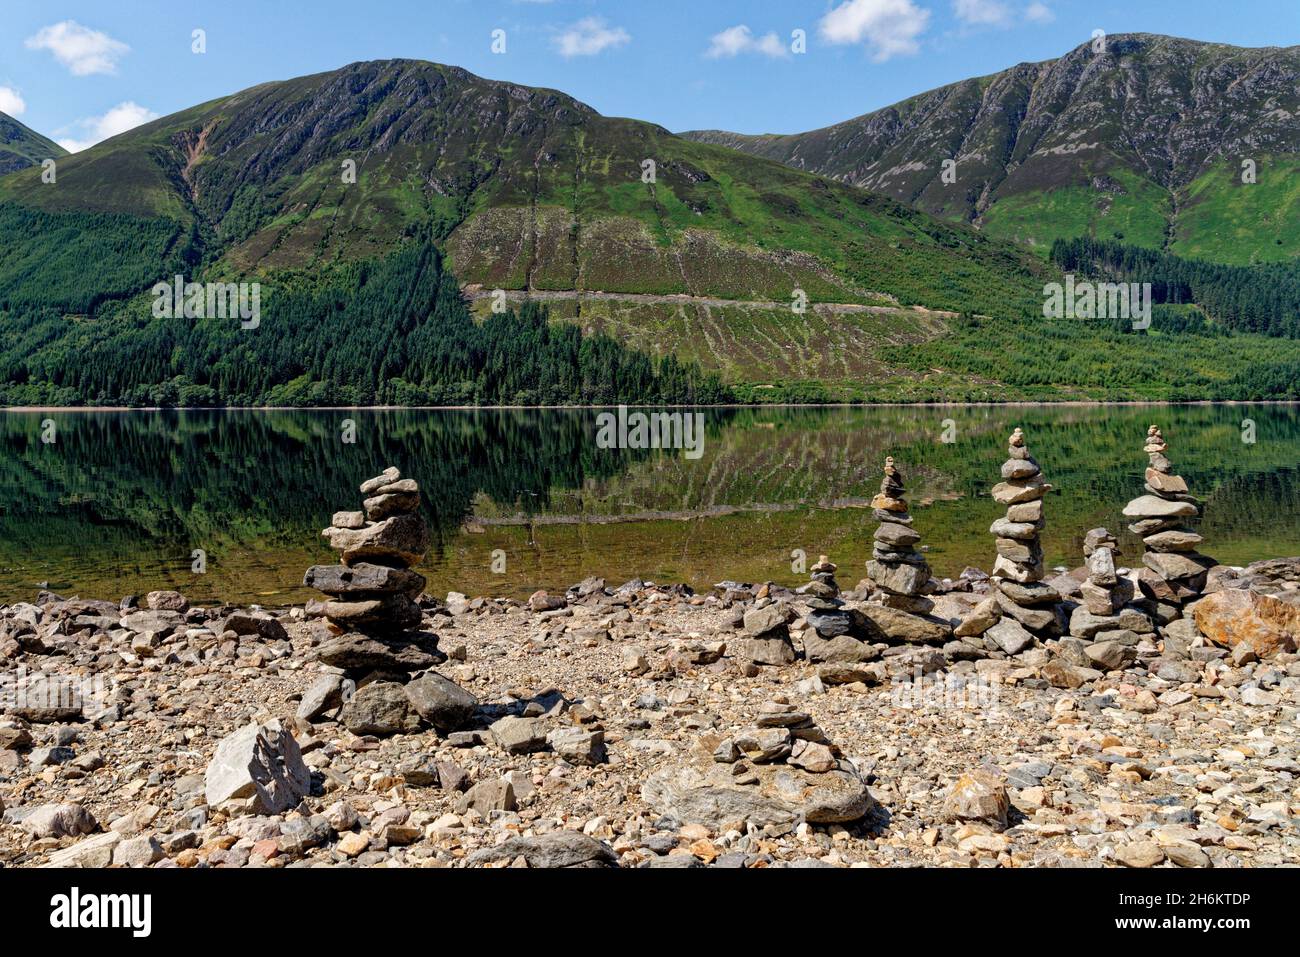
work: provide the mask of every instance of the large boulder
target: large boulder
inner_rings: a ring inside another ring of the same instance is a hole
[[[916,614],[882,605],[863,605],[858,610],[881,635],[889,641],[916,644],[933,644],[940,645],[952,639],[952,626],[946,621],[928,616]]]
[[[1221,646],[1233,648],[1244,642],[1261,658],[1295,650],[1300,639],[1300,593],[1289,593],[1286,599],[1238,589],[1228,589],[1208,595],[1189,607],[1197,628],[1209,640]]]
[[[445,732],[454,730],[471,720],[478,706],[478,698],[438,672],[429,672],[405,685],[405,693],[415,711],[428,723],[440,731]]]
[[[692,749],[683,763],[662,768],[647,779],[642,790],[642,799],[658,813],[682,822],[701,824],[719,832],[736,822],[751,822],[759,826],[770,824],[793,825],[805,820],[810,823],[831,823],[856,821],[876,807],[864,781],[849,763],[841,761],[835,770],[817,774],[786,764],[755,764],[748,767],[754,783],[738,784],[734,765],[715,761],[713,752],[723,740],[718,735],[708,734]]]
[[[231,803],[253,814],[279,814],[295,806],[310,793],[310,773],[303,761],[300,750],[292,734],[281,726],[277,719],[264,724],[252,723],[236,731],[221,741],[205,774],[205,794],[207,803],[214,807]]]
[[[411,703],[402,684],[391,681],[375,681],[360,688],[344,706],[340,715],[340,721],[349,731],[359,735],[370,734],[380,736],[411,733],[419,730],[421,723],[420,716]]]

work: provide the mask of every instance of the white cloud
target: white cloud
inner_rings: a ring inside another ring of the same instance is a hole
[[[116,73],[116,61],[131,49],[126,44],[112,38],[105,33],[87,28],[72,20],[66,20],[56,24],[44,27],[24,42],[29,49],[50,51],[58,61],[69,69],[73,75],[81,76]]]
[[[14,117],[20,116],[27,108],[24,100],[17,90],[6,86],[0,86],[0,111]]]
[[[896,55],[909,55],[919,52],[918,36],[925,31],[931,12],[918,6],[910,0],[845,0],[819,20],[820,35],[831,44],[865,44],[870,50],[874,61],[883,62]]]
[[[1031,22],[1043,24],[1049,23],[1055,20],[1055,14],[1047,5],[1041,2],[1032,2],[1026,10],[1026,18]]]
[[[956,18],[965,24],[982,26],[1007,24],[1011,18],[1011,10],[1000,0],[954,0],[953,8]]]
[[[101,116],[79,120],[72,126],[83,133],[81,138],[58,138],[58,143],[70,152],[79,152],[103,140],[131,129],[158,117],[157,113],[132,101],[126,101],[112,108]]]
[[[605,50],[625,45],[631,40],[630,34],[621,27],[610,27],[604,19],[599,17],[587,17],[567,28],[555,39],[556,46],[562,56],[568,57],[596,55]]]
[[[742,53],[753,52],[776,58],[788,56],[789,51],[775,32],[770,32],[760,37],[755,37],[748,26],[742,24],[725,29],[712,37],[706,56],[711,58],[734,57]]]

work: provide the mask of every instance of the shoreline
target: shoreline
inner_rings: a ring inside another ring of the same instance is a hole
[[[959,401],[806,403],[655,404],[635,403],[579,405],[443,405],[421,406],[381,405],[355,406],[195,406],[191,407],[67,406],[0,406],[3,413],[184,412],[371,411],[574,411],[623,408],[633,409],[662,409],[666,408],[759,410],[772,409],[981,408],[1152,407],[1259,406],[1300,406],[1300,400],[1190,400],[1186,401],[1134,400],[1097,401],[1072,399],[1056,401],[963,402]]]

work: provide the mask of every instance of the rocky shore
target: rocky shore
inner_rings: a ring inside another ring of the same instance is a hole
[[[1146,535],[1144,555],[1130,568],[1106,529],[1089,531],[1078,568],[1044,569],[1038,541],[1047,486],[1017,429],[995,498],[1007,511],[995,524],[992,575],[969,568],[956,580],[932,578],[892,459],[874,505],[879,525],[865,578],[843,592],[843,571],[824,555],[802,588],[724,581],[703,595],[678,585],[592,580],[526,600],[425,594],[417,566],[427,547],[418,488],[394,469],[362,485],[363,510],[337,513],[325,533],[342,562],[307,570],[305,581],[328,597],[291,609],[195,607],[174,591],[105,602],[47,593],[0,610],[0,866],[302,867],[307,866],[657,866],[1256,867],[1300,864],[1300,556],[1228,568],[1193,551],[1201,539],[1185,526],[1197,507],[1169,464],[1158,430],[1149,434],[1146,494],[1127,511]]]

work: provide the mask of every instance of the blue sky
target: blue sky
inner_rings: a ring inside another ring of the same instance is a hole
[[[561,89],[606,114],[650,120],[673,130],[713,127],[749,132],[796,132],[837,122],[949,82],[999,70],[1018,62],[1052,58],[1089,39],[1093,31],[1162,33],[1245,46],[1300,45],[1300,0],[702,0],[225,0],[201,3],[178,0],[5,0],[0,16],[0,109],[70,146],[82,147],[133,125],[261,82],[328,70],[356,60],[406,56],[460,65],[481,76]],[[806,31],[806,53],[790,52],[792,31]],[[193,30],[205,30],[207,53],[191,51]],[[492,30],[505,30],[505,53],[492,52]]]

